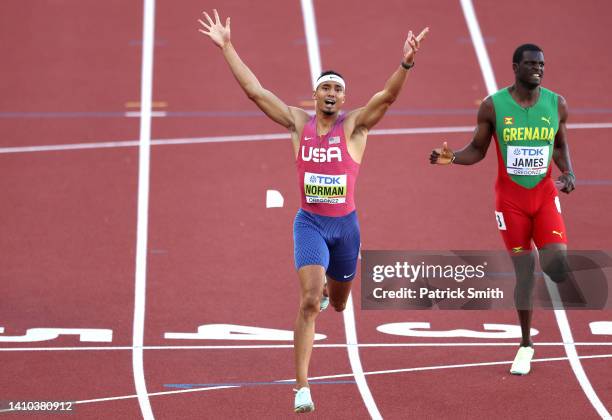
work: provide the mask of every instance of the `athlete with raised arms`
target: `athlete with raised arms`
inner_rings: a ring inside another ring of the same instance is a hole
[[[559,283],[571,278],[566,256],[567,237],[559,200],[555,187],[568,194],[575,189],[575,178],[572,168],[567,140],[566,122],[568,117],[568,107],[563,97],[541,86],[545,65],[543,52],[537,45],[525,44],[518,47],[513,55],[514,84],[495,93],[485,99],[480,106],[477,118],[477,126],[471,143],[455,153],[444,143],[442,148],[433,150],[430,156],[430,163],[445,165],[451,164],[470,165],[477,163],[485,157],[492,137],[495,138],[498,163],[498,175],[496,185],[496,221],[506,246],[512,257],[517,279],[514,296],[522,331],[522,338],[520,346],[510,371],[514,374],[524,375],[530,372],[530,362],[534,353],[530,332],[532,313],[532,296],[536,255],[531,246],[532,240],[539,250],[540,263],[545,273],[554,281]],[[551,177],[552,159],[562,173],[554,183]]]
[[[346,83],[340,74],[333,71],[323,72],[313,87],[313,98],[315,102],[315,115],[311,117],[304,109],[286,105],[283,101],[262,86],[256,77],[240,58],[230,40],[230,17],[223,26],[215,9],[214,19],[204,12],[199,31],[208,36],[220,49],[234,76],[249,98],[271,119],[290,131],[298,175],[298,183],[301,194],[301,206],[294,221],[294,257],[301,290],[300,303],[294,329],[294,344],[297,390],[294,403],[294,412],[310,412],[314,409],[307,378],[315,331],[315,318],[326,305],[327,298],[336,311],[344,311],[356,271],[360,244],[360,234],[354,199],[355,183],[365,149],[368,132],[379,121],[400,93],[421,41],[428,31],[427,27],[416,37],[410,31],[404,44],[402,59],[382,90],[374,95],[365,106],[344,114],[339,113],[345,100]]]

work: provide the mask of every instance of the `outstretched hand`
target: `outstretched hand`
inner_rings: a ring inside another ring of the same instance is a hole
[[[219,15],[216,9],[213,9],[215,20],[210,17],[207,12],[202,12],[207,21],[207,23],[200,19],[197,21],[203,26],[197,30],[202,33],[210,37],[214,44],[221,48],[230,43],[230,20],[229,16],[226,20],[225,26],[221,23]]]
[[[404,56],[404,62],[409,65],[413,65],[415,55],[419,48],[421,40],[425,38],[426,35],[429,31],[429,27],[424,28],[419,35],[415,37],[412,31],[409,31],[408,36],[405,42],[403,50]]]
[[[430,157],[430,163],[433,164],[447,165],[453,162],[454,154],[452,150],[448,148],[447,142],[444,142],[442,148],[437,148],[432,151]]]

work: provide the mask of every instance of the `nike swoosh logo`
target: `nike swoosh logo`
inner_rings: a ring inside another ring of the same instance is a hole
[[[311,137],[305,137],[305,139],[304,137],[305,141],[311,140],[313,138]]]
[[[345,280],[346,279],[349,278],[354,275],[354,273],[350,273],[352,274],[346,275],[343,276]]]

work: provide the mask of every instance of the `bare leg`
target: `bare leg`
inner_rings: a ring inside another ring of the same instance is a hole
[[[569,265],[567,257],[567,246],[562,243],[551,243],[543,247],[539,252],[540,264],[543,270],[551,280],[555,283],[561,298],[561,304],[565,307],[586,307],[586,301],[581,291],[576,282],[576,278]]]
[[[522,338],[520,345],[524,347],[529,346],[533,346],[530,335],[532,315],[532,296],[534,285],[535,255],[533,251],[511,256],[516,274],[516,282],[514,298],[519,320],[521,326]]]
[[[533,342],[531,339],[530,334],[532,315],[532,310],[517,310],[518,314],[519,321],[521,326],[522,338],[519,346],[525,347],[530,346],[528,347],[533,347]]]
[[[296,375],[297,388],[308,387],[308,368],[312,352],[315,329],[315,320],[320,310],[320,301],[323,291],[325,275],[325,270],[323,266],[315,265],[310,265],[299,268],[298,273],[301,288],[300,305],[295,323],[294,332],[294,344]]]
[[[328,276],[327,277],[327,285],[328,295],[330,299],[331,304],[337,312],[341,312],[345,309],[347,300],[350,293],[353,281],[343,281],[345,282],[338,281]]]

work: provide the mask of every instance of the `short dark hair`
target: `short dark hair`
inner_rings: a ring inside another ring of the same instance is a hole
[[[324,76],[329,75],[335,75],[343,79],[344,79],[342,75],[337,72],[333,70],[325,70],[327,71],[323,71],[318,78],[318,79]]]
[[[522,45],[521,45],[515,50],[513,55],[512,62],[515,63],[519,64],[525,51],[530,51],[543,52],[543,50],[538,46],[534,44],[524,44]]]

